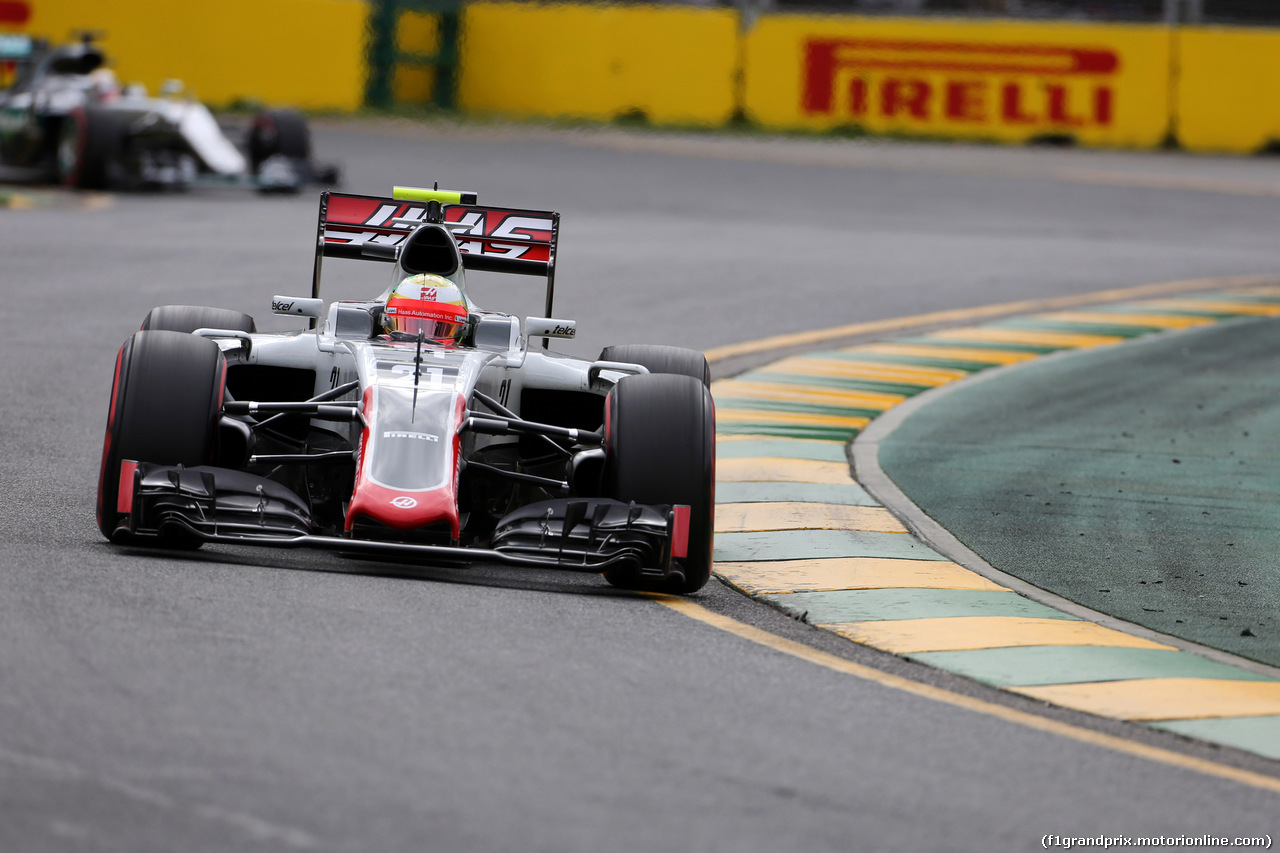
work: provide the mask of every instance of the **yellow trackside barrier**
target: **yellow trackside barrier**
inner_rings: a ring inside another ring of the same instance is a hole
[[[1250,153],[1280,141],[1280,29],[1260,29],[1193,27],[1180,30],[1178,38],[1176,124],[1178,141],[1189,150]]]
[[[761,18],[746,38],[744,107],[748,117],[767,127],[821,130],[855,126],[875,133],[899,133],[1018,142],[1041,137],[1070,137],[1081,143],[1114,146],[1156,146],[1168,132],[1170,32],[1165,27],[1141,26],[778,15]]]
[[[25,31],[60,42],[69,39],[73,31],[90,30],[104,32],[103,46],[122,82],[143,82],[154,95],[165,79],[182,79],[191,95],[211,105],[223,106],[243,99],[315,109],[353,110],[363,104],[366,67],[365,48],[367,4],[353,0],[221,0],[214,2],[176,2],[168,0],[29,0],[32,12]]]
[[[440,28],[437,14],[412,10],[406,10],[400,14],[396,28],[396,49],[408,53],[417,52],[424,55],[435,55],[440,49]],[[401,65],[396,68],[392,85],[394,101],[405,103],[430,103],[434,98],[437,73],[433,67],[416,67]]]
[[[734,76],[738,61],[738,14],[726,9],[633,5],[589,6],[503,2],[475,2],[464,7],[458,106],[470,113],[611,120],[619,117],[642,116],[656,123],[713,126],[726,123],[735,112]]]
[[[997,20],[765,14],[743,32],[738,13],[727,7],[478,0],[463,3],[443,28],[437,6],[406,1],[391,25],[400,66],[378,78],[384,100],[455,105],[465,114],[604,120],[636,117],[661,125],[721,127],[740,114],[767,129],[824,131],[855,128],[874,133],[1013,142],[1068,137],[1083,145],[1151,148],[1173,138],[1190,151],[1249,153],[1280,144],[1280,28],[1179,27]],[[170,77],[184,80],[189,94],[217,108],[243,100],[313,109],[355,110],[365,104],[372,3],[364,0],[220,0],[200,3],[142,0],[0,0],[0,32],[23,32],[65,42],[76,31],[99,31],[121,82],[142,82],[153,94]],[[447,66],[425,60],[447,52]],[[0,65],[1,84],[13,71]]]

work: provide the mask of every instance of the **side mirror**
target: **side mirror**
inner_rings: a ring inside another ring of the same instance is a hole
[[[526,337],[531,338],[537,337],[550,338],[572,339],[576,338],[576,321],[537,317],[526,317],[525,323]]]
[[[272,313],[278,315],[299,316],[317,319],[323,316],[324,308],[323,299],[281,296],[273,296],[272,303]]]

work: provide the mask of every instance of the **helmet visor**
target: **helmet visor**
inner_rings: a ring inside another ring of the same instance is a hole
[[[451,339],[457,337],[465,325],[468,313],[462,306],[446,303],[393,297],[387,305],[383,323],[388,332],[398,332],[416,337],[421,333],[428,339]]]

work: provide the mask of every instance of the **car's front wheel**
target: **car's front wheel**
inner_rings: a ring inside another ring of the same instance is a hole
[[[249,133],[247,145],[252,173],[258,174],[264,162],[274,156],[282,156],[292,160],[309,161],[311,154],[310,132],[305,117],[294,110],[266,110],[255,115]]]
[[[683,594],[695,592],[707,583],[711,575],[714,523],[715,416],[711,395],[699,378],[674,374],[650,374],[625,377],[612,389],[606,400],[606,432],[605,494],[617,500],[642,504],[688,505],[690,509],[687,555],[677,560],[685,577],[656,582],[627,569],[610,569],[604,577],[615,586]]]
[[[128,538],[127,530],[121,529],[120,487],[122,464],[127,461],[192,466],[207,464],[214,460],[226,375],[226,363],[215,342],[178,331],[138,331],[123,344],[117,357],[98,483],[97,519],[100,530],[110,540],[120,542]],[[173,539],[160,544],[186,546],[198,543]]]
[[[64,186],[75,189],[102,189],[106,187],[110,176],[111,165],[119,154],[124,141],[124,121],[121,115],[111,110],[81,107],[76,109],[63,119],[56,157],[56,163],[59,182]]]
[[[165,330],[189,333],[201,328],[235,330],[247,332],[256,332],[256,325],[251,315],[230,309],[181,305],[167,305],[153,308],[146,316],[141,326],[142,330]]]
[[[601,351],[600,360],[638,364],[644,367],[651,373],[687,375],[699,379],[705,385],[710,386],[710,374],[707,359],[702,353],[695,350],[672,346],[649,344],[608,345]]]

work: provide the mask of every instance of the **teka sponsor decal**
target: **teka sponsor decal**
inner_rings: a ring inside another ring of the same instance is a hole
[[[813,38],[805,41],[802,107],[809,114],[823,114],[850,119],[907,119],[941,125],[957,123],[1059,128],[1106,127],[1114,123],[1115,79],[1121,65],[1117,53],[1110,49],[1049,46],[854,39]]]

